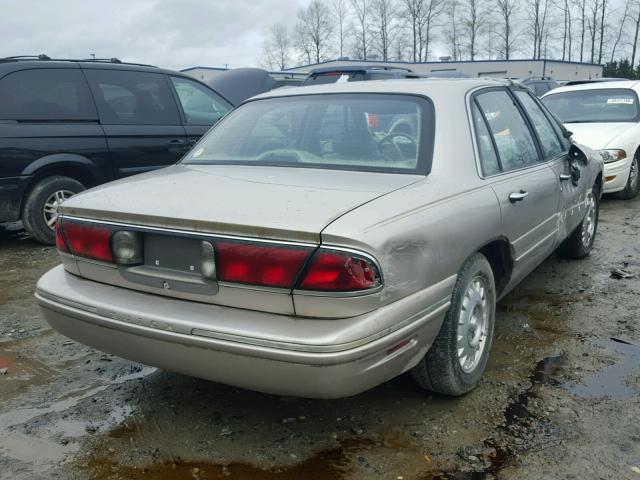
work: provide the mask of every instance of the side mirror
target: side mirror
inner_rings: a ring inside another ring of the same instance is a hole
[[[570,163],[576,161],[584,165],[588,164],[589,160],[587,155],[577,146],[574,144],[572,144],[569,150],[568,155]]]

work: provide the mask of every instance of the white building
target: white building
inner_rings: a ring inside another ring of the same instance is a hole
[[[316,68],[352,66],[361,66],[381,65],[392,67],[408,68],[418,73],[447,72],[458,72],[475,77],[523,78],[548,76],[556,80],[592,79],[601,78],[603,73],[603,65],[555,60],[490,60],[468,61],[447,61],[414,63],[410,62],[392,62],[349,60],[332,60],[324,62],[287,69],[284,72],[307,73]]]

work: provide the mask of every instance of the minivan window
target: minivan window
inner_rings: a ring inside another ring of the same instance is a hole
[[[537,150],[531,133],[523,117],[509,94],[503,90],[496,90],[476,95],[476,99],[489,125],[498,153],[499,158],[503,171],[514,170],[533,165],[539,161]]]
[[[541,100],[549,110],[564,123],[595,123],[618,122],[640,122],[640,111],[638,107],[638,98],[634,90],[619,88],[597,88],[553,93],[546,96]]]
[[[197,125],[211,125],[215,123],[233,107],[218,95],[194,81],[182,77],[170,76],[171,80],[175,88],[181,104],[185,117],[186,123]]]
[[[117,70],[109,70],[87,69],[86,73],[99,111],[102,124],[177,125],[181,124],[177,107],[163,75],[154,73]]]
[[[9,74],[0,80],[0,119],[9,120],[45,121],[84,120],[97,120],[97,113],[88,87],[80,69],[56,69],[42,68],[38,69],[22,70]]]
[[[426,173],[431,153],[434,123],[432,103],[425,98],[406,95],[376,94],[326,94],[270,98],[248,102],[233,111],[217,124],[185,158],[187,163],[261,165],[410,173]]]

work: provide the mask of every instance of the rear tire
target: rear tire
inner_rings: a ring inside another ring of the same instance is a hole
[[[588,256],[592,249],[596,234],[599,215],[600,193],[595,185],[590,192],[588,209],[582,221],[567,239],[559,247],[558,252],[562,257],[570,259],[580,259]]]
[[[628,199],[632,199],[636,197],[640,191],[639,163],[638,157],[634,156],[631,166],[627,183],[625,187],[622,191],[616,193],[615,196],[618,198],[627,200]]]
[[[430,349],[419,363],[412,371],[413,376],[419,385],[428,390],[452,396],[460,396],[474,389],[480,381],[486,367],[492,340],[495,321],[496,292],[493,271],[484,255],[477,253],[466,262],[459,273],[452,296],[452,301],[440,331]]]
[[[39,242],[46,245],[55,245],[55,234],[53,226],[57,217],[57,206],[65,199],[84,190],[84,185],[75,179],[64,176],[51,176],[38,181],[28,193],[24,205],[22,219],[25,229]]]

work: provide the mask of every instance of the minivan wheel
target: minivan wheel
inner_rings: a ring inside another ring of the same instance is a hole
[[[39,242],[48,245],[53,245],[55,241],[55,235],[54,226],[59,214],[59,206],[71,196],[84,190],[84,185],[75,179],[64,176],[51,176],[38,181],[29,192],[25,200],[22,218],[23,223],[27,231]]]
[[[586,257],[592,249],[594,242],[597,230],[599,215],[600,194],[598,188],[594,186],[592,190],[588,193],[586,200],[586,211],[582,221],[567,239],[561,245],[557,252],[563,257],[571,259],[580,259]]]
[[[494,275],[491,267],[485,256],[478,253],[471,257],[459,272],[452,296],[451,305],[446,315],[440,331],[426,355],[412,371],[417,383],[424,388],[438,393],[455,396],[460,396],[474,389],[479,382],[485,370],[491,346],[495,321],[495,309],[496,297]]]
[[[639,161],[637,156],[634,156],[632,161],[627,183],[625,187],[622,191],[616,193],[615,196],[621,199],[632,199],[636,197],[640,191]]]

